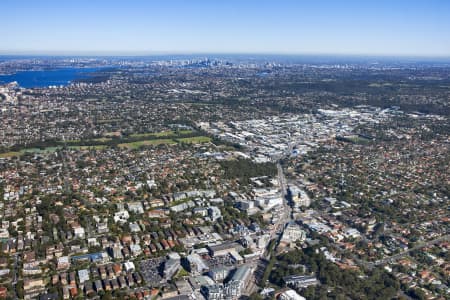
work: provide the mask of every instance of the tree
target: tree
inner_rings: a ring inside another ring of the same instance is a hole
[[[19,280],[16,285],[16,292],[19,299],[23,299],[24,298],[24,294],[23,281],[21,280]]]
[[[411,289],[408,291],[408,295],[415,299],[423,300],[427,299],[426,295],[421,289],[417,288],[413,289]]]
[[[259,294],[255,292],[256,293],[252,293],[249,297],[249,300],[263,300],[264,298]]]
[[[106,291],[102,297],[101,295],[101,299],[104,300],[112,300],[113,298],[111,291]]]

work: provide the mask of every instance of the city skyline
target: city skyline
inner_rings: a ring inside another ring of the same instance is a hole
[[[188,3],[172,0],[151,2],[135,1],[126,4],[114,2],[98,1],[94,3],[83,1],[62,4],[55,1],[43,1],[36,3],[29,1],[4,1],[1,5],[5,12],[4,25],[0,30],[3,40],[0,49],[0,54],[18,55],[23,54],[78,55],[139,55],[172,54],[228,53],[245,54],[334,55],[413,56],[450,57],[450,17],[450,3],[443,1],[397,1],[393,3],[382,1],[375,3],[319,1],[312,3],[289,1],[276,2],[269,1],[223,2],[193,1]]]

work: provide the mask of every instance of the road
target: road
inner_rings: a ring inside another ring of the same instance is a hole
[[[403,257],[413,251],[419,250],[420,249],[426,247],[445,241],[450,241],[450,234],[448,234],[438,238],[425,242],[420,243],[413,247],[400,253],[394,255],[374,262],[371,264],[376,265],[381,265],[386,263],[395,261]]]
[[[14,299],[19,299],[18,294],[17,296],[16,284],[17,286],[18,276],[19,270],[18,270],[21,258],[20,254],[16,253],[15,255],[14,253],[14,261],[13,270],[12,270],[14,275],[12,283],[11,283],[13,287],[15,292],[15,296]]]
[[[271,230],[270,235],[269,241],[270,241],[277,237],[278,232],[282,230],[287,222],[289,222],[292,218],[291,208],[287,202],[287,186],[285,177],[281,165],[278,161],[277,166],[277,177],[280,191],[280,195],[283,200],[282,210],[282,214],[280,215],[278,221],[274,225],[273,229]]]
[[[287,186],[286,179],[281,165],[278,161],[277,165],[278,179],[281,192],[281,195],[283,199],[283,209],[284,215],[283,213],[284,220],[283,225],[293,219],[292,213],[292,209],[287,199]]]
[[[277,166],[277,177],[279,185],[280,193],[283,200],[282,214],[279,219],[275,225],[276,230],[275,231],[275,232],[281,229],[291,218],[291,209],[288,203],[287,202],[287,186],[286,181],[281,164],[278,161]],[[272,233],[271,238],[272,239],[273,238],[273,234]]]
[[[282,212],[270,233],[269,244],[274,241],[275,245],[267,247],[261,258],[261,260],[269,261],[273,253],[278,245],[281,235],[280,233],[283,229],[286,223],[292,220],[292,212],[288,202],[287,201],[287,186],[286,181],[282,167],[278,160],[276,165],[277,169],[277,177],[279,185],[280,193],[283,200],[282,209],[281,207]],[[270,264],[265,265],[265,269],[264,273],[268,272],[267,268],[271,268]],[[260,282],[261,285],[265,286],[266,282]]]

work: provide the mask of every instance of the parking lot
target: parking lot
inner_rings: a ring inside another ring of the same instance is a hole
[[[143,277],[145,282],[149,285],[156,286],[160,284],[162,280],[162,276],[161,276],[163,264],[166,260],[163,258],[154,258],[156,259],[151,259],[142,261],[140,264],[140,271]]]

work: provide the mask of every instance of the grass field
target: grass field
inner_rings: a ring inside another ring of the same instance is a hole
[[[175,139],[179,142],[186,143],[206,143],[211,141],[211,138],[206,136],[200,136],[196,137],[183,138]]]
[[[80,143],[82,141],[80,140],[67,140],[66,143],[67,145]]]
[[[104,137],[100,138],[92,139],[92,141],[97,142],[108,142],[112,140],[112,139],[107,137]]]
[[[12,151],[10,152],[0,153],[0,158],[7,158],[16,156],[20,156],[21,154],[21,152],[18,152]]]
[[[100,137],[102,138],[97,138],[88,140],[86,141],[91,141],[96,142],[103,143],[111,141],[113,139],[106,137]],[[83,142],[84,141],[78,140],[68,140],[70,141],[66,141],[66,143],[67,145],[76,144]],[[65,143],[61,141],[60,143],[62,144]]]
[[[47,147],[42,149],[36,148],[30,148],[21,150],[19,153],[23,154],[26,153],[38,153],[49,152],[53,152],[59,149],[61,149],[64,147]],[[96,149],[101,150],[99,149],[104,149],[108,146],[104,145],[98,145],[86,146],[82,146],[76,145],[78,146],[68,146],[69,149],[78,150],[83,150]]]
[[[140,138],[148,136],[157,137],[162,137],[146,140],[144,140],[118,144],[118,148],[135,149],[145,146],[165,144],[170,145],[180,143],[194,144],[211,142],[211,138],[206,136],[200,136],[181,138],[169,138],[170,135],[175,136],[182,134],[188,134],[193,132],[189,130],[184,130],[177,133],[170,131],[166,131],[158,133],[132,135],[132,137],[138,137]],[[47,147],[42,149],[38,148],[27,148],[19,151],[15,151],[0,153],[0,158],[5,158],[22,155],[26,153],[40,153],[53,152],[63,147],[61,146],[56,146],[52,147]],[[68,141],[68,148],[76,150],[88,150],[92,149],[101,150],[107,148],[109,145],[70,145],[79,141]],[[99,138],[92,140],[98,142],[107,142],[111,140],[110,138]]]
[[[27,153],[43,153],[54,152],[59,149],[62,149],[62,147],[47,147],[42,149],[38,148],[31,148],[23,149],[19,151],[14,151],[2,153],[0,153],[0,158],[6,158],[15,156],[19,156],[23,155]],[[68,146],[68,148],[76,150],[88,150],[92,149],[101,150],[106,148],[108,146],[104,145],[97,145],[93,146]]]
[[[23,154],[26,153],[38,153],[53,152],[63,147],[47,147],[45,148],[29,148],[23,149],[19,152]]]
[[[153,140],[149,140],[139,141],[127,143],[118,144],[118,147],[122,148],[135,149],[136,149],[142,146],[151,145],[169,144],[173,144],[177,143],[173,140],[171,139],[157,139]]]
[[[211,138],[204,136],[198,136],[196,137],[183,138],[175,139],[156,139],[139,141],[127,143],[123,143],[118,145],[119,147],[124,148],[132,149],[136,149],[142,146],[149,145],[171,144],[182,143],[188,143],[192,144],[197,143],[203,143],[210,142]]]
[[[143,133],[133,134],[129,136],[132,138],[152,137],[170,137],[178,135],[189,134],[193,132],[192,130],[181,130],[177,132],[176,132],[172,130],[167,130],[169,131],[163,131],[155,133]]]
[[[105,145],[93,145],[91,146],[68,146],[68,148],[76,150],[89,150],[93,149],[98,150],[102,150],[108,147]]]

